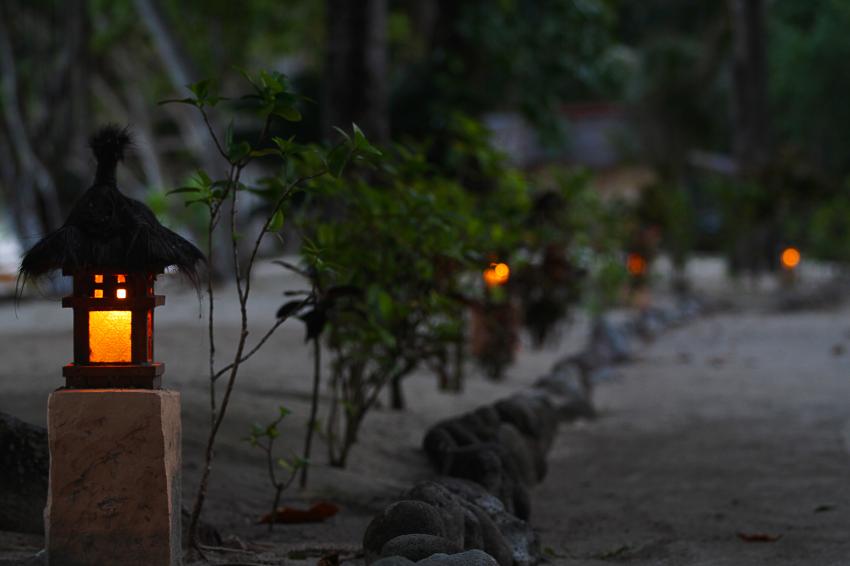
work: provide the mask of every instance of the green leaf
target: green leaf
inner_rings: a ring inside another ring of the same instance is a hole
[[[328,170],[332,176],[339,178],[341,176],[350,158],[350,154],[346,147],[341,146],[334,149],[327,157],[326,163]]]
[[[272,113],[277,116],[291,122],[297,122],[302,119],[302,115],[300,111],[293,106],[275,105],[274,109]]]
[[[187,104],[194,106],[198,106],[198,101],[193,98],[184,98],[182,99],[167,99],[159,101],[157,105],[163,105],[172,103]]]
[[[291,410],[285,407],[281,406],[278,407],[279,411],[279,418],[283,418],[291,414]]]
[[[282,468],[286,470],[291,472],[295,471],[292,465],[285,459],[281,457],[277,459],[277,465]]]
[[[214,82],[210,79],[204,79],[195,83],[188,85],[189,90],[195,95],[196,99],[194,105],[201,107],[206,106],[215,106],[222,98],[211,92],[211,88],[214,87]]]
[[[267,227],[267,231],[274,232],[279,231],[283,228],[285,219],[284,214],[282,210],[277,210],[271,219]]]
[[[383,319],[387,320],[391,318],[393,313],[393,301],[391,296],[383,290],[377,292],[378,309],[380,314]]]
[[[279,150],[275,148],[267,148],[263,149],[259,149],[253,150],[249,153],[250,157],[262,157],[270,155],[279,154]]]
[[[349,142],[351,141],[351,137],[343,130],[337,126],[333,126],[333,129],[337,131],[345,140]]]
[[[195,193],[200,192],[201,189],[197,187],[190,187],[182,187],[171,190],[165,193],[168,195],[184,193]]]
[[[235,143],[228,148],[228,157],[233,162],[239,162],[250,154],[252,150],[251,145],[245,141],[240,141]]]
[[[209,92],[209,88],[212,82],[211,79],[204,79],[194,83],[187,85],[190,91],[194,94],[197,99],[201,100],[207,97]]]

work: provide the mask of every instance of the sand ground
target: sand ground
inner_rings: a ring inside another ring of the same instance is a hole
[[[553,564],[574,565],[620,563],[647,565],[850,565],[850,492],[850,407],[850,308],[778,314],[763,309],[764,301],[746,299],[739,310],[706,318],[662,335],[655,343],[640,347],[639,359],[596,388],[599,419],[563,427],[551,455],[549,476],[534,492],[532,519]],[[410,411],[399,413],[381,408],[368,418],[348,470],[328,468],[319,442],[309,490],[287,492],[284,503],[302,506],[323,498],[341,505],[341,514],[320,525],[279,526],[272,536],[254,521],[267,510],[271,497],[260,453],[243,441],[252,423],[273,418],[280,404],[292,410],[280,442],[283,453],[299,452],[307,416],[311,363],[300,323],[286,324],[262,352],[245,365],[221,439],[205,518],[230,535],[257,547],[273,543],[276,549],[357,548],[369,518],[402,490],[432,473],[418,445],[428,425],[513,392],[546,371],[556,359],[582,347],[588,326],[580,319],[552,346],[540,352],[524,348],[506,382],[492,384],[470,370],[465,391],[459,395],[439,393],[433,377],[422,371],[406,382]],[[52,301],[40,300],[0,306],[0,342],[5,363],[0,374],[0,410],[44,425],[47,395],[60,384],[60,369],[71,353],[70,313]],[[157,358],[167,363],[166,383],[183,394],[185,505],[194,496],[207,427],[206,326],[196,297],[166,281],[168,304],[157,311]],[[285,290],[299,284],[268,273],[258,279],[252,311],[255,337],[270,322]],[[222,303],[217,317],[222,346],[235,338],[238,318],[235,306]],[[38,547],[38,537],[0,536],[0,545],[24,551]],[[780,537],[775,542],[744,542],[738,534]],[[228,347],[221,347],[220,359],[227,359]],[[316,563],[311,561],[285,560],[286,564]]]
[[[621,370],[619,379],[599,387],[595,395],[601,417],[593,422],[562,429],[550,459],[552,473],[534,492],[532,520],[557,565],[608,564],[718,566],[776,565],[822,566],[850,564],[850,405],[850,310],[842,308],[829,312],[809,312],[790,315],[735,313],[710,318],[666,335],[642,351],[640,361]],[[745,542],[738,535],[767,535],[776,542]]]

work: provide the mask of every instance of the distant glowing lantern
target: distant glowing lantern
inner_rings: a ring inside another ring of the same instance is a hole
[[[801,261],[801,255],[800,251],[793,247],[789,247],[784,249],[780,257],[780,259],[782,266],[785,270],[791,271],[797,268]]]
[[[153,361],[153,308],[164,304],[164,296],[154,295],[154,280],[165,268],[172,266],[186,275],[197,285],[199,264],[204,262],[203,254],[191,243],[160,224],[150,209],[139,201],[124,196],[116,185],[116,169],[130,140],[126,131],[113,126],[102,129],[90,142],[98,163],[94,184],[79,198],[63,226],[43,238],[24,255],[20,270],[23,281],[40,277],[56,270],[73,278],[73,293],[63,299],[63,306],[73,309],[74,362],[62,368],[67,386],[75,388],[123,387],[132,388],[158,388],[165,365]]]
[[[639,254],[635,253],[629,253],[627,257],[626,267],[630,275],[634,277],[639,277],[645,275],[647,268],[647,262],[645,258]]]
[[[485,269],[483,273],[483,279],[488,287],[492,287],[504,285],[509,280],[510,274],[510,269],[508,265],[500,262],[501,263],[491,263],[489,268]]]

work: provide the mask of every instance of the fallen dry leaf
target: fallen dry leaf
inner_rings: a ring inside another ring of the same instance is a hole
[[[782,535],[778,535],[766,533],[749,533],[737,532],[737,537],[746,542],[775,542],[782,538]]]
[[[336,515],[339,511],[339,507],[332,503],[324,502],[320,502],[315,504],[307,510],[294,508],[286,506],[280,507],[273,513],[269,513],[261,517],[258,522],[260,524],[267,524],[271,522],[285,524],[312,523],[320,522]]]

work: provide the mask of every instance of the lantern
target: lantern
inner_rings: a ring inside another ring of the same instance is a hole
[[[799,265],[802,258],[800,251],[793,247],[787,247],[782,252],[780,256],[780,262],[783,268],[787,271],[794,271]]]
[[[197,266],[204,261],[203,255],[193,244],[161,225],[147,205],[122,195],[116,185],[116,169],[130,140],[126,131],[110,125],[92,138],[91,145],[98,163],[95,181],[74,206],[64,225],[44,238],[25,254],[20,269],[23,282],[61,268],[64,275],[73,277],[73,294],[63,299],[63,307],[73,309],[73,362],[62,369],[67,386],[75,388],[159,388],[164,365],[153,360],[153,308],[164,304],[164,296],[154,295],[154,280],[170,265],[188,276],[197,285]]]
[[[482,275],[486,285],[491,288],[504,285],[508,282],[510,275],[510,269],[507,264],[499,262],[499,263],[494,262],[486,269],[485,269]]]
[[[65,274],[73,277],[73,295],[63,298],[63,307],[72,308],[74,313],[74,362],[62,368],[68,387],[133,387],[152,388],[159,387],[164,365],[153,361],[153,308],[164,304],[165,296],[153,294],[155,274],[146,272],[119,272],[103,269],[99,270],[81,270]]]

